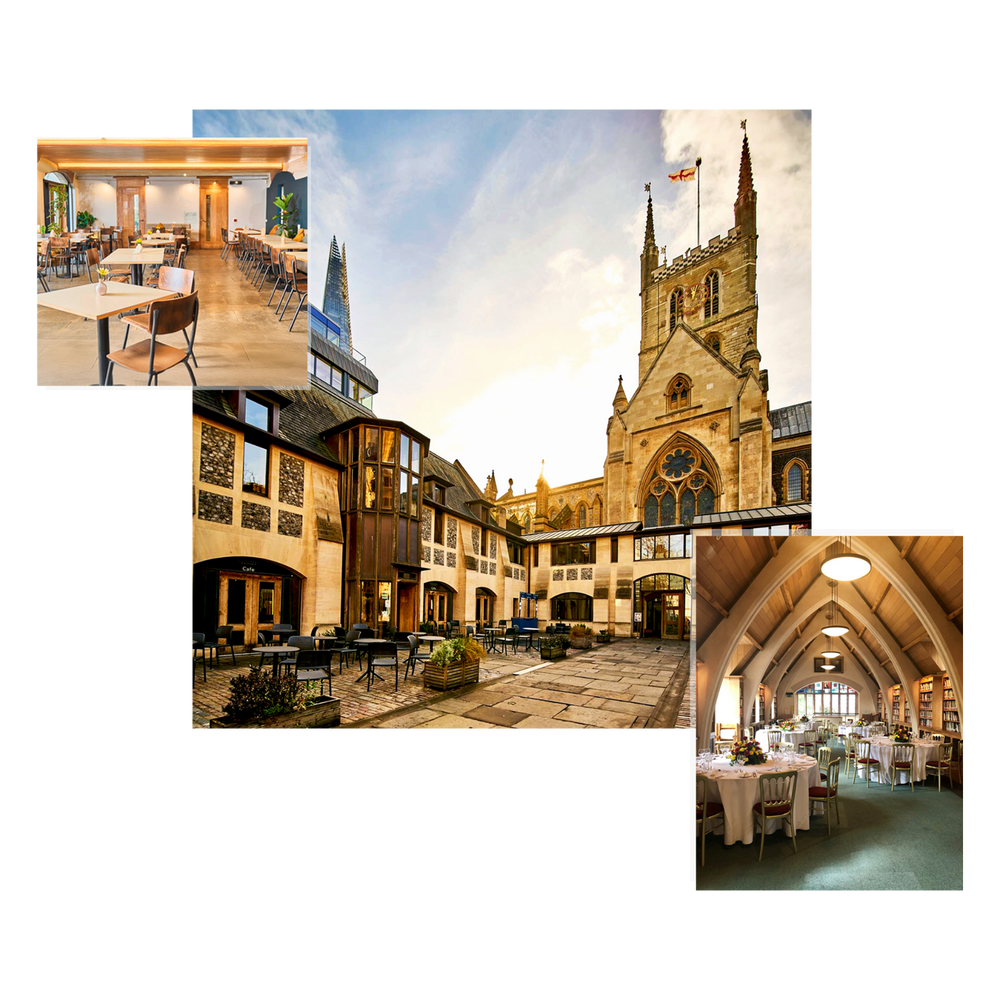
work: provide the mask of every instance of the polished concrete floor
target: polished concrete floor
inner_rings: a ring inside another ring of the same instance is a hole
[[[273,283],[258,292],[239,269],[233,255],[222,261],[219,251],[196,250],[187,255],[184,265],[195,271],[200,311],[195,343],[198,368],[192,368],[199,387],[246,386],[301,386],[307,384],[307,308],[304,304],[292,331],[288,329],[296,305],[293,300],[281,322],[267,303]],[[97,384],[98,372],[96,322],[40,306],[37,311],[37,384],[49,386]],[[159,385],[191,386],[186,367],[179,365],[160,376]],[[116,366],[113,377],[116,385],[145,385],[147,376]],[[126,324],[114,316],[109,320],[111,350],[120,349]],[[86,269],[82,278],[50,277],[48,283],[51,291],[88,282]],[[179,334],[166,342],[183,346]],[[130,332],[129,343],[135,342],[136,332]]]

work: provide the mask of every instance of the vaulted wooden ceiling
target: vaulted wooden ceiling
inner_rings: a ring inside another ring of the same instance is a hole
[[[41,139],[37,141],[38,156],[55,164],[57,169],[81,176],[128,176],[267,175],[271,178],[281,170],[290,170],[298,176],[304,175],[302,167],[307,154],[307,140],[303,138],[277,139],[101,139]]]
[[[695,566],[697,642],[706,640],[783,544],[795,544],[795,538],[722,536],[698,538]],[[892,544],[917,574],[949,618],[962,631],[963,617],[962,537],[890,536]],[[939,672],[933,656],[933,647],[914,610],[875,568],[866,577],[842,587],[853,586],[868,608],[923,674]],[[737,646],[733,672],[739,673],[770,637],[814,582],[822,576],[820,567],[830,549],[825,550],[787,577],[759,610]],[[871,631],[848,610],[840,606],[851,630],[842,640],[852,652],[862,644],[889,675],[898,679],[886,650]],[[777,650],[771,664],[778,664],[790,647],[802,637],[816,637],[827,622],[827,604],[794,629]]]

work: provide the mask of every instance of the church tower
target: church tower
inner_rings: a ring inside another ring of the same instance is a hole
[[[627,398],[620,380],[607,426],[608,444],[603,491],[607,524],[640,520],[646,529],[688,525],[697,515],[771,505],[772,430],[767,400],[768,380],[757,345],[756,256],[756,204],[749,141],[743,137],[732,229],[661,263],[656,243],[651,193],[647,199],[646,226],[640,265],[641,329],[637,388]]]

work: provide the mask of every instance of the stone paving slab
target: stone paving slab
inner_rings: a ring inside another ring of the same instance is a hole
[[[553,718],[559,721],[577,722],[589,726],[600,728],[628,728],[636,718],[635,714],[624,715],[581,706],[569,706]]]

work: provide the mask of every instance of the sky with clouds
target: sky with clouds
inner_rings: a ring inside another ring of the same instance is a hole
[[[450,460],[458,458],[482,487],[493,469],[501,492],[513,477],[515,494],[533,490],[543,458],[551,486],[603,475],[608,417],[620,375],[630,397],[637,385],[639,334],[639,261],[645,225],[645,182],[651,182],[657,243],[673,258],[696,244],[696,184],[670,183],[666,175],[701,158],[701,243],[732,228],[742,137],[740,119],[747,119],[758,208],[758,345],[769,374],[771,408],[810,400],[811,172],[811,115],[807,112],[726,111],[520,111],[196,111],[194,136],[306,136],[309,140],[309,242],[326,248],[333,234],[347,250],[353,342],[380,381],[375,413],[404,421],[430,435],[432,450]],[[313,288],[323,288],[325,251],[311,262]]]

